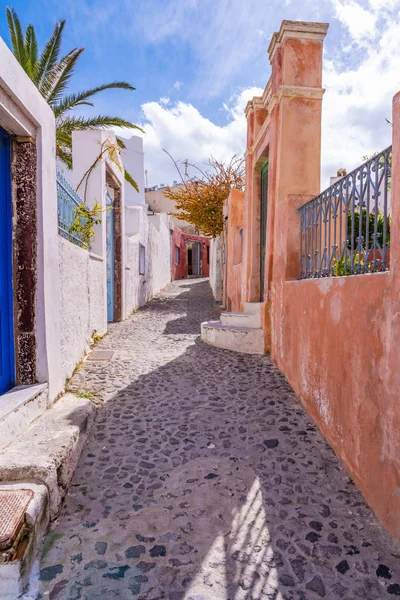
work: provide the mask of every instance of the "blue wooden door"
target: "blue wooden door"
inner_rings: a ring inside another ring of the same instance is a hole
[[[107,316],[108,322],[114,322],[114,218],[113,201],[109,194],[107,194],[107,205],[108,209],[106,213],[106,235],[107,257]]]
[[[14,350],[13,327],[12,294],[12,227],[11,204],[10,175],[10,140],[8,134],[0,128],[0,252],[0,393],[4,393],[14,385]]]

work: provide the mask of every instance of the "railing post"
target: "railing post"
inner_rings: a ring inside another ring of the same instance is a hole
[[[391,188],[391,213],[392,217],[391,228],[391,241],[390,260],[393,273],[396,277],[400,277],[399,271],[400,267],[400,91],[393,97],[392,120],[392,173],[391,180],[392,184]]]

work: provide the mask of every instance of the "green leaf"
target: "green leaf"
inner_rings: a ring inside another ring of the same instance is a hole
[[[65,20],[57,22],[53,31],[52,35],[46,45],[39,59],[38,66],[34,81],[40,92],[42,90],[42,86],[45,85],[47,78],[57,64],[59,54],[61,47],[63,30],[65,25]]]
[[[93,117],[64,117],[57,125],[57,127],[62,127],[65,131],[70,133],[74,130],[81,130],[114,127],[118,127],[130,129],[137,129],[143,132],[141,128],[135,124],[122,118],[102,115],[100,115]]]
[[[87,101],[87,99],[107,89],[122,89],[133,90],[136,88],[125,82],[116,82],[118,81],[107,84],[104,84],[88,90],[66,96],[59,101],[58,103],[53,105],[53,109],[56,117],[60,116],[67,111],[84,104],[93,106],[93,104]]]
[[[44,82],[42,93],[47,101],[51,105],[61,99],[62,93],[68,85],[70,79],[74,71],[78,59],[84,49],[82,48],[73,50],[63,57],[57,65],[53,69],[46,79],[45,84]]]
[[[32,80],[33,76],[34,77],[37,66],[38,56],[38,48],[36,36],[34,28],[32,25],[28,25],[25,36],[25,46],[28,58],[30,72],[28,73]]]
[[[29,76],[30,69],[28,55],[25,47],[24,38],[20,21],[18,16],[15,10],[7,7],[6,12],[7,20],[13,53],[22,67]]]
[[[127,170],[125,168],[125,171],[124,176],[126,181],[139,193],[139,188],[137,183],[136,182]]]

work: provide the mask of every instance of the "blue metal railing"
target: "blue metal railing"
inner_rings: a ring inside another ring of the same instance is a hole
[[[61,173],[57,169],[57,190],[58,212],[58,230],[60,235],[71,242],[83,248],[88,249],[88,244],[84,242],[81,235],[75,232],[71,233],[71,227],[75,219],[75,211],[83,202],[77,193],[67,181]]]
[[[390,208],[392,148],[389,147],[368,160],[362,165],[340,179],[318,196],[299,208],[300,218],[300,279],[351,275],[387,271],[390,267],[390,236],[391,214]]]

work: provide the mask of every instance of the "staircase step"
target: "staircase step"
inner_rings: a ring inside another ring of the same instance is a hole
[[[243,312],[227,312],[225,313],[221,313],[221,324],[226,325],[239,327],[254,328],[260,328],[260,318],[259,314],[254,314]]]
[[[264,354],[264,330],[260,328],[254,328],[225,325],[219,321],[210,321],[201,323],[201,338],[204,342],[216,347],[222,348],[239,352],[250,354]]]
[[[6,447],[10,444],[29,427],[32,422],[42,414],[48,407],[48,383],[23,386],[16,387],[1,396],[0,401],[0,450]]]
[[[7,481],[24,481],[35,480],[44,483],[49,490],[50,516],[51,520],[56,517],[67,488],[72,476],[95,416],[96,408],[88,399],[78,397],[73,394],[69,393],[61,398],[30,425],[22,435],[14,440],[0,455],[0,482]]]
[[[245,306],[244,311],[249,314],[261,316],[261,309],[262,303],[258,302],[245,302]]]

